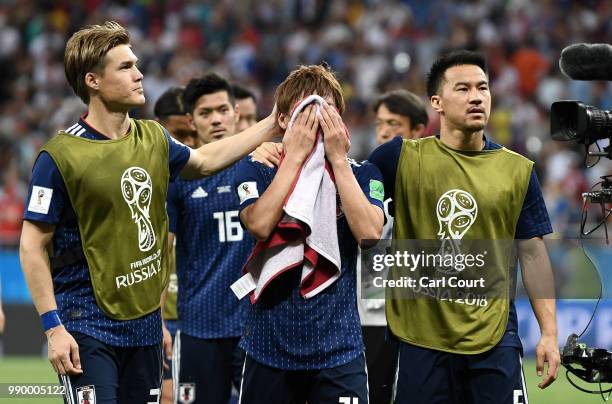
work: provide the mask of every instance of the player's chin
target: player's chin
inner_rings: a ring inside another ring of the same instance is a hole
[[[485,129],[487,123],[488,122],[484,119],[480,120],[471,120],[466,123],[466,127],[471,130],[475,131],[479,131]]]
[[[136,94],[131,97],[130,98],[127,103],[133,108],[134,107],[140,107],[144,105],[146,101],[144,94]]]

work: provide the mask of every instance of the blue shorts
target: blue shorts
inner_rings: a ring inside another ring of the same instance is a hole
[[[177,403],[186,403],[227,404],[231,396],[232,384],[239,392],[242,367],[244,362],[244,351],[238,347],[239,337],[214,339],[203,339],[187,335],[178,330],[176,334],[173,352],[173,364],[175,371],[173,379],[174,387],[174,395]]]
[[[173,378],[173,361],[168,359],[164,356],[164,361],[168,368],[163,370],[163,379],[165,380]],[[165,320],[164,323],[170,334],[172,338],[173,344],[177,329],[177,320]]]
[[[83,373],[78,376],[60,376],[60,383],[65,386],[67,394],[64,400],[66,404],[80,404],[86,402],[101,404],[109,404],[126,403],[143,404],[159,401],[161,394],[162,370],[162,350],[161,343],[151,346],[122,348],[110,346],[84,334],[75,332],[71,334],[79,346],[79,353]]]
[[[482,404],[488,403],[511,404],[523,404],[528,403],[521,358],[520,348],[503,346],[496,347],[484,353],[471,355],[454,354],[423,348],[400,342],[398,365],[395,387],[395,404],[461,404],[465,403]]]
[[[258,363],[247,354],[244,367],[241,392],[239,402],[241,404],[305,404],[346,403],[350,404],[357,403],[363,404],[368,403],[367,373],[365,359],[363,354],[348,363],[334,368],[310,371],[277,369]]]

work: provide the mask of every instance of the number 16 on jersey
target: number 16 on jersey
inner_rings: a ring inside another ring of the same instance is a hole
[[[213,218],[218,221],[219,238],[219,242],[232,242],[241,241],[243,238],[243,230],[239,221],[239,213],[236,209],[232,211],[218,212],[213,212]]]

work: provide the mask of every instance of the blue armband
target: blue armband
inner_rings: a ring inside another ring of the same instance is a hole
[[[50,329],[57,326],[61,325],[62,323],[57,310],[51,310],[41,315],[41,317],[43,328],[45,332]]]

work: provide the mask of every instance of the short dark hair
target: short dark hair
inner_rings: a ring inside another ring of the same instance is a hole
[[[444,77],[446,70],[452,67],[460,65],[475,65],[479,67],[488,75],[488,72],[485,58],[481,53],[465,50],[458,50],[447,54],[437,59],[432,66],[427,77],[427,91],[429,98],[437,93]]]
[[[384,105],[392,113],[404,116],[410,119],[410,129],[414,129],[419,124],[428,125],[429,119],[425,105],[419,97],[413,93],[403,89],[399,89],[384,93],[376,99],[373,108],[374,112],[377,113],[381,105]]]
[[[226,91],[229,97],[231,105],[235,106],[235,99],[233,89],[227,80],[221,76],[215,73],[209,73],[200,78],[195,78],[190,80],[186,87],[183,95],[183,99],[187,108],[187,112],[192,113],[197,101],[201,96],[222,91]]]
[[[155,117],[161,120],[173,115],[184,115],[187,113],[183,100],[184,87],[171,87],[159,97],[154,106],[154,113]]]
[[[237,100],[241,100],[245,99],[252,98],[255,103],[257,100],[255,95],[252,91],[245,87],[237,83],[233,83],[232,86],[233,91],[235,99]]]

